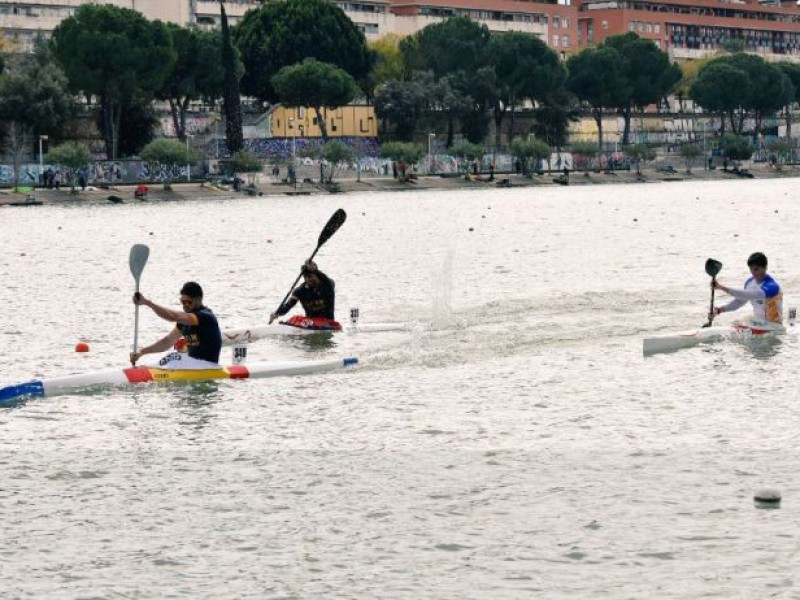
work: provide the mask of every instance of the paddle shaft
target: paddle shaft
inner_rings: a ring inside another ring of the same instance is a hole
[[[134,339],[133,342],[133,347],[132,351],[134,354],[137,353],[138,347],[138,337],[139,315],[139,306],[137,303],[135,306]],[[139,293],[139,278],[135,278],[135,293]]]
[[[714,307],[715,289],[714,285],[716,282],[716,278],[714,275],[712,278],[712,283],[709,314],[709,319],[707,323],[702,327],[711,327],[714,317]]]
[[[276,313],[282,307],[289,297],[302,277],[303,273],[301,272],[298,276],[281,302],[276,310]],[[318,245],[310,257],[307,262],[313,260],[319,250],[322,245]]]

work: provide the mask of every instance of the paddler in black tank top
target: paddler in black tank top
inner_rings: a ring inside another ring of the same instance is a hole
[[[335,322],[334,310],[335,302],[335,282],[321,272],[313,261],[306,261],[301,270],[305,282],[293,290],[289,299],[275,312],[270,315],[269,323],[271,324],[277,317],[285,315],[299,300],[304,310],[307,318],[323,321],[327,320],[338,326]]]
[[[193,358],[218,364],[222,341],[220,329],[216,318],[211,310],[203,305],[203,292],[201,286],[194,282],[186,282],[180,291],[180,300],[183,310],[173,310],[156,304],[137,292],[133,298],[134,304],[148,306],[162,319],[176,323],[176,327],[165,337],[149,346],[143,347],[136,353],[131,353],[130,358],[131,362],[134,366],[142,355],[167,351],[182,337],[186,340],[188,355]]]

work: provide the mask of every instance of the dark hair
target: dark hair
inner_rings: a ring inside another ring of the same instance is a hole
[[[201,287],[198,283],[190,281],[185,283],[181,289],[179,294],[187,296],[191,298],[203,298],[203,291]]]
[[[751,254],[747,261],[748,267],[752,266],[756,266],[764,268],[767,268],[768,263],[767,258],[762,252],[756,252]]]

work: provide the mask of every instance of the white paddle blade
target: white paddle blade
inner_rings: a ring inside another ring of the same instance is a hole
[[[129,257],[129,262],[130,270],[135,280],[138,282],[149,257],[149,246],[142,244],[136,244],[132,246]]]

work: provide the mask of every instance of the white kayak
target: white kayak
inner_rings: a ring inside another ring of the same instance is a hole
[[[368,323],[344,325],[339,329],[304,327],[281,322],[268,325],[226,330],[222,331],[222,341],[225,346],[241,343],[248,343],[276,336],[299,336],[340,333],[351,334],[397,331],[407,330],[408,326],[402,323]]]
[[[651,337],[643,339],[643,352],[645,356],[659,353],[670,352],[703,344],[727,340],[745,341],[750,339],[765,338],[786,333],[785,326],[778,324],[763,324],[735,323],[730,325],[720,325]]]
[[[50,396],[101,387],[121,387],[143,383],[155,382],[208,381],[206,380],[260,378],[306,374],[322,372],[354,365],[358,363],[357,358],[345,358],[313,361],[279,362],[267,362],[198,369],[171,369],[143,366],[103,371],[87,374],[72,375],[31,381],[21,384],[0,388],[0,406],[12,405],[25,397],[38,396]]]

